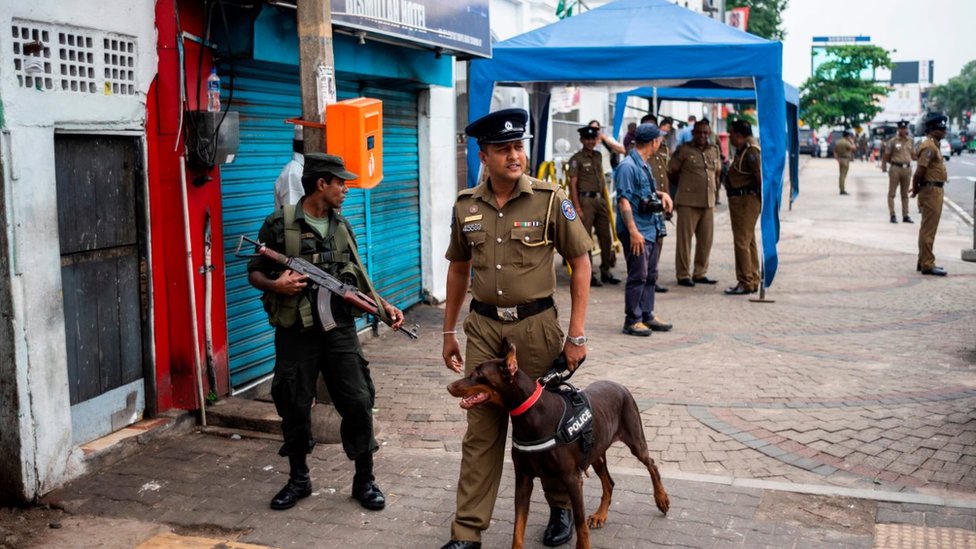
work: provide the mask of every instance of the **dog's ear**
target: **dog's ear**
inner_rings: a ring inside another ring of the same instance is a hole
[[[514,344],[509,344],[508,349],[506,356],[506,364],[508,371],[509,375],[514,376],[518,369],[517,361],[516,356],[516,348]]]

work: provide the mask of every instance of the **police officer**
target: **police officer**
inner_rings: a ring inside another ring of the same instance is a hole
[[[585,126],[578,129],[583,148],[570,158],[568,172],[571,199],[587,233],[595,229],[601,252],[600,277],[591,276],[590,286],[602,286],[602,283],[619,284],[621,280],[613,275],[610,271],[615,262],[615,255],[608,207],[605,195],[606,183],[602,169],[602,154],[594,149],[600,133],[599,129],[589,126]]]
[[[503,355],[503,340],[516,344],[521,369],[534,377],[541,376],[562,351],[572,371],[586,354],[584,326],[591,268],[587,253],[593,244],[579,219],[572,202],[559,187],[524,175],[527,160],[523,140],[532,136],[526,134],[527,112],[522,109],[506,109],[488,114],[466,126],[465,133],[479,142],[479,157],[488,176],[482,184],[460,192],[453,210],[450,243],[445,257],[449,260],[442,355],[448,369],[469,373],[482,363]],[[462,443],[462,461],[457,490],[457,506],[451,529],[451,540],[442,549],[479,549],[481,532],[489,526],[503,468],[509,411],[487,403],[467,411],[468,427]],[[571,504],[563,486],[543,480],[543,484],[551,515],[542,541],[549,547],[567,542],[572,536]],[[564,338],[552,297],[555,287],[553,248],[566,258],[572,268],[569,336]],[[464,361],[456,337],[456,325],[472,272],[470,313],[464,318],[463,327],[467,340]]]
[[[846,179],[849,168],[850,162],[852,160],[855,147],[853,143],[853,133],[849,130],[844,130],[843,134],[834,147],[834,155],[838,162],[839,168],[839,195],[849,195],[845,188]]]
[[[716,285],[717,281],[706,276],[713,237],[713,222],[718,180],[721,172],[720,152],[717,146],[708,142],[711,131],[709,123],[704,120],[695,123],[692,133],[692,142],[680,146],[675,152],[669,163],[670,180],[677,180],[677,192],[675,201],[677,220],[676,257],[676,276],[679,285],[693,287],[696,283]],[[692,236],[696,242],[693,273],[691,271],[691,246]]]
[[[663,138],[656,152],[648,159],[647,163],[650,167],[658,191],[670,194],[672,193],[668,172],[668,166],[670,159],[670,150],[667,143],[668,137],[673,127],[673,118],[664,115],[659,121],[657,115],[649,114],[641,118],[641,124],[648,123],[657,124]],[[665,233],[658,236],[654,252],[653,265],[658,266],[662,252]],[[657,283],[658,277],[655,271],[655,293],[667,293],[670,289]],[[670,220],[673,214],[669,211],[665,215],[665,219]]]
[[[357,334],[353,309],[340,297],[331,295],[331,309],[335,325],[326,332],[316,306],[317,296],[305,277],[259,255],[248,264],[248,281],[264,293],[263,300],[271,324],[275,327],[275,364],[271,392],[281,423],[284,442],[278,453],[288,458],[290,467],[289,481],[271,501],[271,509],[288,509],[313,492],[306,457],[315,447],[311,432],[311,409],[317,377],[321,373],[341,419],[340,432],[343,448],[348,458],[356,463],[351,495],[370,511],[385,508],[385,498],[373,476],[373,453],[379,449],[373,434],[372,412],[375,391]],[[339,212],[348,191],[345,182],[359,176],[346,170],[341,157],[319,153],[306,154],[302,180],[305,195],[293,206],[287,205],[267,217],[259,233],[259,239],[271,249],[290,256],[300,256],[340,279],[355,280],[363,293],[370,293],[383,306],[380,314],[391,320],[394,330],[403,324],[402,312],[376,295],[356,251],[357,246],[351,226]]]
[[[913,158],[913,140],[908,134],[908,123],[905,119],[897,122],[897,134],[884,144],[881,161],[881,170],[889,174],[889,187],[887,201],[891,223],[897,223],[897,217],[895,213],[894,202],[896,190],[900,189],[902,219],[904,223],[914,223],[909,214],[909,198],[908,194],[911,180],[911,165]]]
[[[755,235],[755,226],[762,210],[762,199],[761,150],[754,137],[750,123],[743,120],[737,120],[732,123],[730,130],[730,141],[737,151],[729,167],[727,183],[727,195],[729,199],[729,209],[733,239],[737,285],[726,289],[725,295],[743,295],[757,291],[760,283],[758,250]]]
[[[926,275],[946,276],[947,272],[941,267],[935,265],[935,257],[933,251],[934,242],[942,212],[944,193],[944,186],[947,180],[947,173],[943,157],[940,151],[940,140],[945,138],[947,117],[933,112],[925,120],[926,135],[917,152],[917,165],[912,184],[911,196],[916,197],[921,215],[918,243],[919,251],[917,269]]]

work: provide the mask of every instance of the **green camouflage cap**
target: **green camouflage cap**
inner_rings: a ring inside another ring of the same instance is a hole
[[[340,156],[322,153],[308,153],[304,155],[305,160],[303,172],[303,176],[310,175],[321,175],[330,174],[347,181],[358,179],[358,175],[346,170],[343,159]]]

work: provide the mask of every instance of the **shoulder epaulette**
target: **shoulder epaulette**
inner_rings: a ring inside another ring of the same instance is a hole
[[[469,196],[473,195],[474,192],[477,187],[470,187],[459,191],[458,196],[459,199],[463,196]]]
[[[553,192],[557,191],[560,187],[553,183],[536,179],[529,176],[527,176],[534,190],[540,190]]]

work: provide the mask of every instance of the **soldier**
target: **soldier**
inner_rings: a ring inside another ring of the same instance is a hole
[[[730,127],[730,141],[737,151],[729,167],[727,183],[727,192],[733,237],[737,285],[726,289],[725,295],[743,295],[756,292],[760,284],[759,271],[759,258],[755,235],[755,226],[762,210],[762,199],[761,150],[754,137],[750,123],[743,120],[736,120]]]
[[[504,339],[516,345],[521,368],[533,377],[540,377],[563,352],[570,370],[574,370],[586,354],[584,327],[591,269],[587,253],[592,245],[571,201],[559,187],[525,176],[526,161],[523,140],[532,136],[525,134],[528,113],[521,109],[504,109],[470,123],[464,132],[479,141],[479,156],[488,175],[484,183],[460,192],[453,210],[450,243],[445,257],[450,261],[444,317],[442,359],[450,370],[469,373],[482,363],[500,356]],[[462,460],[457,489],[457,509],[451,528],[451,540],[442,549],[480,549],[481,532],[489,527],[503,468],[509,411],[487,403],[467,410],[468,427],[462,442]],[[568,495],[560,484],[542,481],[551,513],[542,543],[548,546],[560,545],[572,538],[572,512]],[[552,297],[555,287],[553,249],[566,258],[572,269],[569,336],[564,338]],[[456,337],[456,324],[473,272],[470,312],[462,322],[467,341],[464,361]]]
[[[709,264],[709,258],[713,237],[713,222],[718,180],[721,170],[720,153],[717,146],[709,142],[710,126],[705,120],[696,123],[692,132],[692,142],[679,147],[669,162],[670,181],[677,181],[677,191],[675,202],[677,216],[676,273],[678,285],[693,287],[697,283],[715,285],[717,281],[706,276]],[[693,236],[696,242],[693,273],[691,271],[691,242]]]
[[[290,468],[289,481],[270,502],[271,509],[288,509],[313,492],[306,457],[315,445],[311,432],[311,407],[318,377],[321,372],[341,419],[340,432],[344,451],[349,459],[356,461],[351,496],[370,511],[385,508],[385,497],[374,481],[372,455],[379,447],[373,435],[372,413],[375,391],[357,334],[353,310],[341,297],[333,295],[330,304],[336,326],[326,329],[313,304],[318,300],[306,277],[260,256],[248,263],[248,282],[265,293],[262,300],[275,331],[275,362],[271,393],[277,412],[282,417],[281,427],[284,440],[278,455],[288,457]],[[305,194],[295,206],[287,205],[268,216],[259,232],[259,240],[277,252],[305,258],[334,276],[355,279],[363,292],[372,295],[395,330],[403,323],[403,312],[376,295],[356,251],[356,243],[352,228],[339,211],[348,191],[345,182],[359,176],[346,170],[341,157],[319,153],[305,154],[302,182]]]
[[[838,162],[840,171],[839,176],[839,195],[848,195],[845,189],[846,178],[853,155],[855,147],[853,143],[853,133],[849,130],[844,130],[843,135],[834,146],[834,155]]]
[[[883,151],[881,161],[881,170],[889,174],[889,187],[887,201],[891,223],[897,223],[897,218],[894,207],[894,201],[896,190],[900,189],[902,219],[904,223],[914,223],[909,214],[909,198],[908,194],[911,178],[911,165],[913,158],[913,140],[908,134],[908,121],[902,120],[897,123],[897,135],[893,137],[883,145]]]
[[[945,138],[947,117],[932,112],[925,120],[926,138],[919,147],[917,155],[917,166],[912,182],[911,196],[916,197],[921,214],[918,243],[919,251],[917,269],[925,275],[946,276],[947,272],[941,267],[935,265],[935,257],[933,251],[934,242],[942,212],[944,193],[944,186],[947,180],[947,173],[943,157],[940,151],[940,140]]]
[[[594,149],[600,133],[598,129],[590,126],[585,126],[578,129],[583,148],[570,158],[568,173],[571,199],[588,235],[595,229],[601,252],[600,276],[599,280],[594,273],[590,280],[590,286],[602,286],[604,282],[616,285],[622,281],[610,272],[615,263],[615,255],[607,201],[605,195],[606,183],[602,169],[602,154]]]

